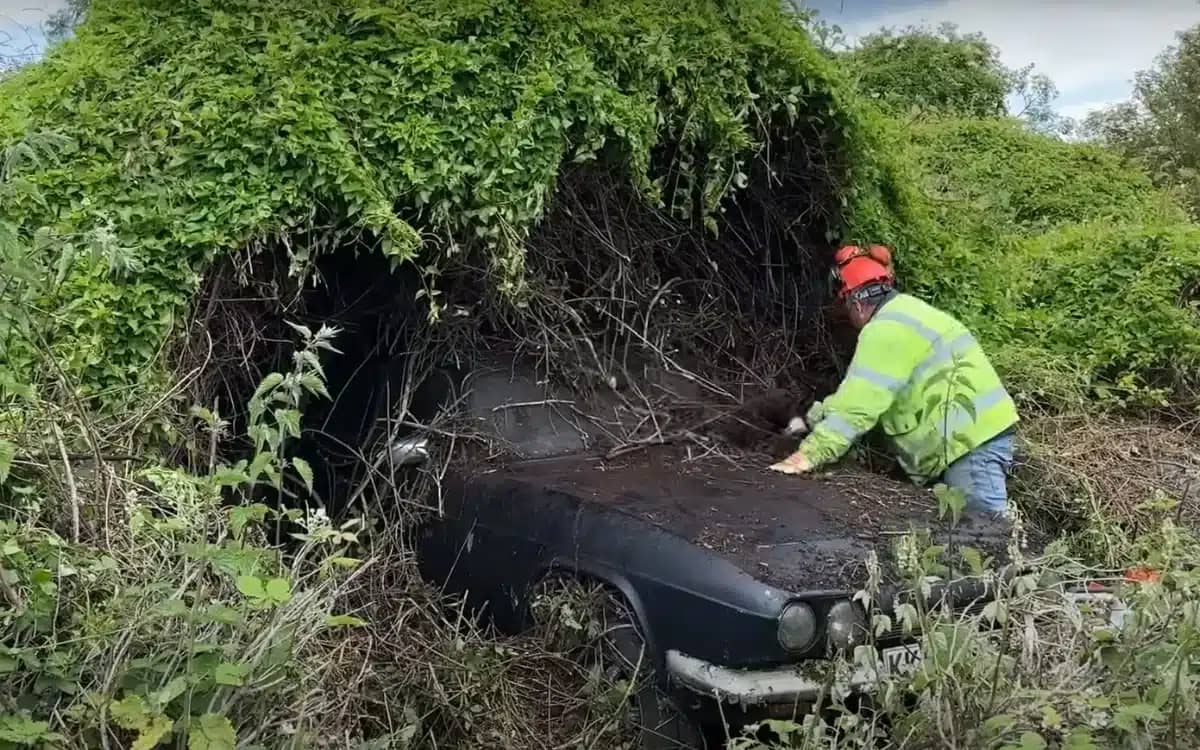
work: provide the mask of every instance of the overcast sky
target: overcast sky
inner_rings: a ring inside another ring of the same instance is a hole
[[[41,27],[51,13],[65,5],[64,0],[0,0],[0,55],[36,54],[44,43]]]
[[[1035,62],[1037,69],[1051,77],[1061,91],[1057,107],[1062,114],[1076,118],[1095,108],[1127,99],[1134,73],[1151,65],[1155,56],[1174,41],[1176,32],[1200,22],[1200,0],[809,0],[806,4],[817,9],[823,19],[840,26],[851,38],[886,26],[935,25],[946,20],[957,24],[962,32],[982,31],[999,50],[1004,63],[1012,68]]]
[[[1063,115],[1077,117],[1094,108],[1126,99],[1134,73],[1151,65],[1155,56],[1174,41],[1175,33],[1200,22],[1200,0],[807,0],[825,19],[842,27],[851,38],[883,27],[955,22],[963,32],[982,31],[1000,50],[1004,63],[1015,68],[1031,62],[1054,80],[1062,93],[1057,105]],[[12,53],[42,45],[39,26],[64,0],[0,0],[0,43],[0,52]]]

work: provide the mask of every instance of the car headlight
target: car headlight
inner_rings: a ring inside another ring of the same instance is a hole
[[[865,617],[860,609],[850,601],[840,601],[831,608],[827,617],[827,630],[829,643],[837,650],[847,651],[866,642],[867,630]]]
[[[800,652],[809,648],[816,639],[818,627],[816,615],[808,604],[801,603],[792,603],[785,606],[779,615],[778,639],[782,647],[789,652]]]

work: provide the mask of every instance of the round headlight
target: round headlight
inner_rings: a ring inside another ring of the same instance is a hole
[[[811,646],[817,637],[817,619],[811,607],[803,603],[793,603],[785,606],[779,615],[778,638],[783,648],[791,652],[802,652]]]
[[[850,601],[840,601],[831,608],[827,617],[827,630],[829,643],[837,650],[849,651],[856,646],[866,642],[867,630],[865,617],[860,609]]]

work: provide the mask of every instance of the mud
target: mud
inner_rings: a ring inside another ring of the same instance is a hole
[[[865,560],[872,549],[877,551],[889,579],[895,576],[891,551],[895,540],[913,528],[930,528],[944,543],[947,531],[938,521],[936,501],[930,491],[855,469],[841,469],[827,478],[806,478],[769,473],[766,459],[741,467],[725,459],[689,457],[687,450],[662,447],[608,461],[590,457],[569,457],[514,463],[502,471],[642,519],[722,555],[764,582],[792,591],[861,587],[866,577]],[[967,521],[955,533],[956,543],[969,544],[999,557],[1008,539],[997,526]]]

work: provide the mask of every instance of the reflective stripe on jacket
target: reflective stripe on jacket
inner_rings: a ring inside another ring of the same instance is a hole
[[[851,365],[837,391],[824,401],[824,416],[800,446],[800,451],[816,467],[840,458],[854,441],[878,424],[894,443],[901,465],[915,482],[924,483],[939,477],[949,464],[1018,423],[1016,407],[979,344],[965,326],[951,316],[914,297],[900,294],[885,302],[861,331]]]

